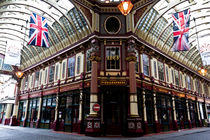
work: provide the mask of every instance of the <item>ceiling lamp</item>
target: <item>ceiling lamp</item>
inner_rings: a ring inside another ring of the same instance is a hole
[[[202,66],[200,70],[198,71],[201,75],[205,76],[207,74],[207,70]]]
[[[105,3],[110,3],[110,0],[105,0]]]
[[[133,5],[130,0],[123,0],[125,1],[121,1],[121,2],[118,6],[118,7],[122,14],[126,16],[128,13],[129,15],[129,13],[133,7]]]
[[[18,78],[22,78],[23,74],[23,72],[22,71],[18,71],[15,73]]]

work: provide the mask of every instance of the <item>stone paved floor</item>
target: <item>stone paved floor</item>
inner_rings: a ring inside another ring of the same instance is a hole
[[[57,132],[50,130],[43,129],[27,128],[19,127],[15,127],[0,125],[0,140],[103,140],[110,139],[117,140],[121,139],[130,140],[210,140],[210,128],[199,128],[188,130],[173,131],[161,134],[152,134],[141,137],[132,138],[126,137],[110,137],[112,136],[106,137],[89,137],[82,135],[75,134],[73,133]]]

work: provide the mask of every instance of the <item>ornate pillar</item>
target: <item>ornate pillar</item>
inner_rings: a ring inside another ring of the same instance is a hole
[[[41,91],[41,95],[39,99],[39,109],[38,109],[38,113],[37,113],[36,128],[39,128],[40,127],[40,122],[41,122],[42,99],[44,98],[42,97],[42,91]],[[43,85],[40,86],[43,87]],[[42,90],[42,89],[41,90]]]
[[[13,114],[10,120],[10,125],[13,126],[17,126],[18,124],[17,120],[18,110],[19,99],[20,87],[20,81],[18,81],[16,85],[16,91],[15,89],[16,94],[15,92],[16,97],[15,95],[15,100]]]
[[[174,130],[178,130],[177,118],[176,113],[175,103],[175,99],[173,95],[172,98],[172,102],[173,114],[174,118],[173,122],[174,126]]]
[[[10,120],[12,108],[12,104],[7,103],[6,113],[5,116],[4,125],[9,125],[10,124]]]
[[[154,113],[155,119],[154,117],[155,121],[155,132],[158,133],[160,132],[160,125],[158,120],[157,109],[157,104],[156,97],[156,93],[153,88],[153,94],[154,108]]]
[[[26,106],[25,115],[23,123],[23,127],[27,126],[26,125],[28,112],[29,103],[29,99],[27,98],[26,102]]]
[[[193,128],[192,127],[190,116],[189,105],[188,99],[186,99],[186,103],[187,111],[188,125],[189,128]]]
[[[196,106],[198,119],[199,123],[198,121],[199,125],[199,127],[202,127],[202,125],[200,113],[199,104],[197,100],[196,102]]]
[[[59,105],[60,97],[59,99],[60,87],[60,80],[58,80],[58,84],[56,96],[56,100],[55,115],[55,119],[53,123],[52,129],[55,131],[57,131],[61,129],[62,129],[64,128],[60,128],[60,123],[61,123],[63,122],[59,122]]]
[[[146,100],[145,93],[145,89],[143,89],[142,92],[142,101],[143,109],[144,123],[144,133],[147,134],[148,134],[148,126],[147,117],[146,106],[145,102]]]
[[[98,64],[101,59],[99,56],[99,44],[97,39],[93,39],[91,42],[92,51],[90,59],[92,62],[91,79],[90,97],[90,112],[88,117],[87,118],[87,126],[85,132],[86,130],[86,135],[96,136],[97,135],[101,135],[101,121],[99,116],[97,112],[93,111],[93,105],[97,103],[98,103],[98,78],[97,80],[98,74]]]
[[[132,135],[132,136],[136,135],[140,135],[143,133],[142,126],[142,120],[139,116],[138,109],[137,90],[136,81],[135,64],[136,63],[135,46],[135,41],[131,39],[131,40],[128,41],[128,52],[126,60],[128,61],[129,71],[129,102],[130,112],[128,115],[127,121],[128,125],[127,131],[127,135]]]
[[[83,125],[83,116],[82,118],[83,114],[83,110],[84,112],[83,107],[83,89],[80,89],[80,95],[79,108],[79,124],[80,130],[79,128],[79,133],[83,133],[83,127],[82,129]]]

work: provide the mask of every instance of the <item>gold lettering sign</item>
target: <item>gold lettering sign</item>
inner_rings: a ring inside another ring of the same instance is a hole
[[[106,86],[110,85],[119,86],[123,86],[127,85],[127,84],[126,80],[101,80],[100,83],[100,85],[106,85]]]
[[[120,59],[119,56],[107,56],[106,59],[109,60],[119,60]]]
[[[209,99],[205,99],[205,102],[208,104],[210,104],[210,100]]]
[[[197,97],[197,101],[202,102],[204,102],[204,99],[200,97]]]
[[[195,97],[189,95],[186,96],[188,99],[195,100]]]
[[[157,88],[157,89],[159,92],[168,93],[169,91],[165,89],[161,88]]]

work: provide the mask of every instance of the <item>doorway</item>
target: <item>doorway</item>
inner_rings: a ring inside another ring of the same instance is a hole
[[[127,88],[125,87],[109,87],[111,86],[103,88],[103,98],[104,109],[103,113],[104,123],[104,134],[107,135],[121,135],[125,134],[126,125],[127,115],[127,104],[128,100],[127,95]]]

